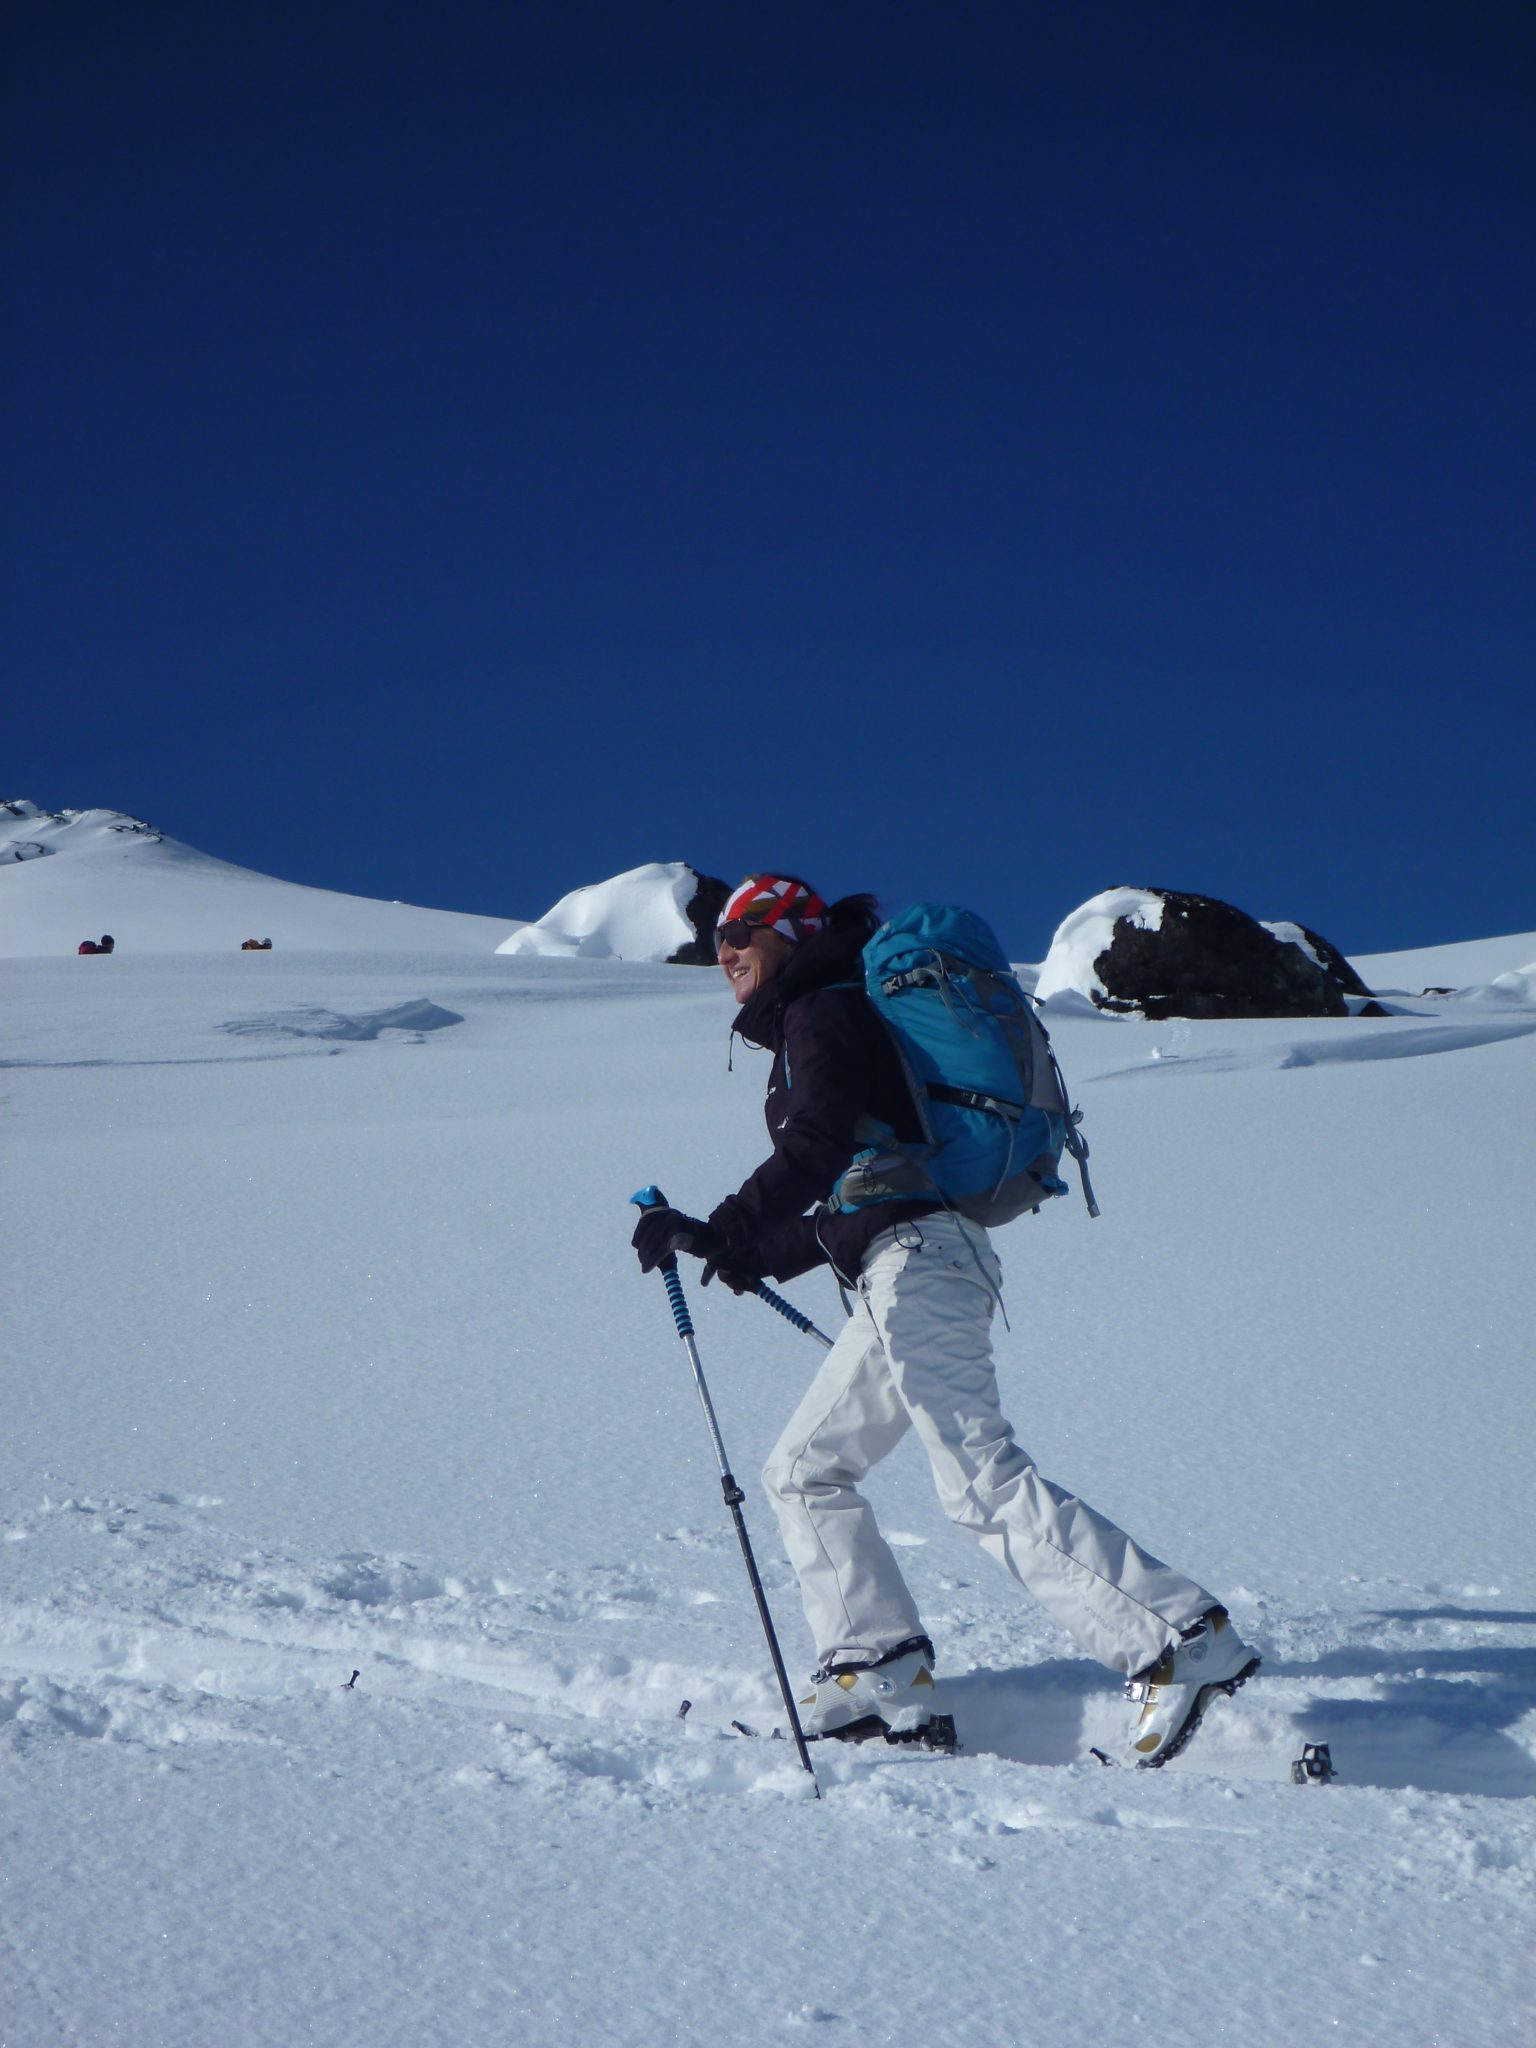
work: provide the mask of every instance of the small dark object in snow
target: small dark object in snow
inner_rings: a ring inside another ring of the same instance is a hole
[[[756,1738],[758,1731],[739,1720],[732,1719],[730,1726],[744,1736]]]
[[[358,1678],[360,1674],[359,1670],[354,1669],[349,1679],[343,1689],[354,1689]]]
[[[681,1720],[685,1719],[691,1709],[692,1702],[685,1698],[678,1709],[677,1718]]]
[[[1091,1747],[1089,1754],[1102,1766],[1115,1767],[1115,1759],[1102,1749],[1097,1747]]]
[[[1331,1759],[1329,1744],[1324,1743],[1316,1744],[1305,1743],[1300,1758],[1294,1761],[1291,1768],[1292,1781],[1299,1785],[1328,1783],[1338,1775]]]

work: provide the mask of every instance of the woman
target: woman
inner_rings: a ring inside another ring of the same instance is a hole
[[[933,1643],[858,1481],[913,1428],[928,1455],[942,1504],[1097,1660],[1126,1677],[1137,1712],[1129,1739],[1130,1761],[1157,1767],[1185,1746],[1215,1692],[1233,1692],[1259,1665],[1213,1596],[1154,1557],[1094,1510],[1042,1477],[1001,1414],[989,1332],[1002,1274],[986,1232],[949,1212],[937,1196],[835,1212],[821,1206],[861,1145],[863,1120],[876,1119],[909,1143],[922,1134],[898,1052],[863,990],[862,949],[878,923],[871,897],[851,896],[829,906],[798,877],[752,874],[726,901],[716,929],[718,959],[738,1006],[733,1031],[774,1055],[765,1104],[772,1154],[703,1221],[666,1208],[644,1214],[633,1238],[644,1271],[679,1251],[694,1254],[738,1292],[829,1262],[858,1302],[769,1460],[764,1475],[820,1658],[800,1714],[806,1736],[917,1735],[934,1716]]]

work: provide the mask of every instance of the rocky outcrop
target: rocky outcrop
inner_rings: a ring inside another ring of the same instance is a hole
[[[714,966],[716,961],[714,927],[729,893],[729,885],[717,878],[695,872],[697,887],[684,912],[693,928],[694,938],[669,956],[667,964]]]
[[[1115,889],[1091,899],[1062,924],[1042,970],[1038,992],[1042,999],[1070,989],[1087,996],[1102,1011],[1152,1018],[1247,1018],[1345,1015],[1371,994],[1339,949],[1305,926],[1282,922],[1266,923],[1217,898],[1166,889]]]

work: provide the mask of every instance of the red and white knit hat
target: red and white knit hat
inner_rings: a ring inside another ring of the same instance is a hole
[[[776,931],[795,944],[824,927],[828,909],[824,901],[802,881],[766,874],[750,875],[729,897],[717,921],[717,929],[737,918]]]

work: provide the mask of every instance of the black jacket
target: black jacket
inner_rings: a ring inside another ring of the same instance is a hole
[[[799,944],[779,974],[755,991],[738,1013],[732,1031],[774,1055],[764,1106],[773,1153],[709,1218],[729,1246],[771,1277],[787,1280],[827,1260],[850,1281],[856,1277],[869,1242],[898,1220],[931,1212],[939,1202],[877,1204],[855,1212],[810,1216],[806,1212],[824,1200],[859,1148],[854,1126],[865,1112],[890,1126],[901,1140],[918,1141],[922,1131],[895,1046],[863,990],[861,954],[868,932],[857,927],[825,930]]]

